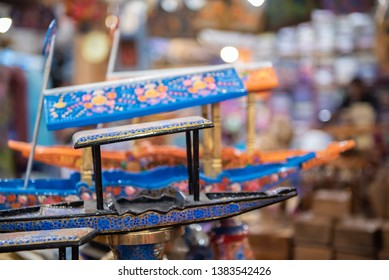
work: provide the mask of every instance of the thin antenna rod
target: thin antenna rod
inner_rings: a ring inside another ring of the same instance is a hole
[[[106,75],[106,79],[110,79],[111,76],[114,71],[115,63],[117,58],[118,48],[119,47],[120,31],[118,27],[114,32],[113,37],[113,41],[109,58]]]
[[[29,156],[28,161],[24,183],[24,189],[27,189],[29,180],[31,173],[32,165],[34,157],[37,139],[38,133],[40,126],[40,122],[42,113],[44,97],[44,92],[47,88],[51,67],[53,56],[54,51],[55,39],[56,35],[53,35],[51,39],[50,45],[49,54],[46,60],[44,69],[43,76],[42,88],[38,106],[37,116],[36,116],[33,135],[31,148]]]

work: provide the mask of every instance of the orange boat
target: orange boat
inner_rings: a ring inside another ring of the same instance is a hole
[[[162,165],[178,165],[185,164],[186,160],[186,151],[182,148],[173,146],[161,145],[142,144],[133,151],[102,151],[102,165],[104,169],[122,169],[132,171],[151,168]],[[273,163],[282,162],[291,157],[300,156],[306,154],[311,151],[297,150],[265,151],[260,151],[256,150],[250,154],[246,152],[237,150],[231,147],[224,147],[222,150],[222,161],[223,169],[240,168],[252,164]],[[67,168],[77,170],[81,170],[81,150],[76,150],[68,146],[37,146],[34,160],[44,163],[63,168]],[[355,147],[355,141],[351,140],[335,142],[328,145],[326,149],[316,152],[315,158],[303,164],[304,170],[318,166],[333,160],[342,153]],[[7,142],[11,149],[22,153],[23,157],[28,157],[31,147],[30,143],[20,142],[11,140]],[[202,149],[199,154],[202,155]]]

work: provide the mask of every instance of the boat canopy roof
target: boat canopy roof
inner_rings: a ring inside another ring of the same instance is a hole
[[[49,130],[61,129],[71,127],[77,127],[121,120],[202,105],[215,103],[243,96],[247,94],[246,88],[233,66],[213,66],[195,70],[190,70],[177,73],[166,74],[99,83],[45,90],[44,105],[46,123]]]

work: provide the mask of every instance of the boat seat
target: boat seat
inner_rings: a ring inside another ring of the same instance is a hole
[[[97,232],[95,229],[89,228],[70,228],[66,229],[47,230],[33,231],[0,233],[0,252],[10,252],[32,250],[59,248],[59,259],[62,260],[66,259],[66,248],[68,247],[72,248],[72,259],[76,261],[79,257],[79,246],[91,240],[96,236]]]
[[[199,201],[200,197],[199,174],[199,130],[214,127],[213,123],[207,119],[197,116],[191,117],[178,118],[172,119],[113,127],[107,128],[87,130],[78,132],[73,135],[73,140],[74,148],[84,148],[91,147],[92,149],[96,195],[96,207],[99,211],[104,209],[102,180],[101,169],[101,153],[100,146],[123,141],[128,141],[151,137],[186,132],[187,165],[188,171],[189,193],[193,195],[194,201]],[[192,149],[192,140],[193,142],[193,152]]]
[[[178,133],[213,127],[213,123],[205,118],[196,116],[192,117],[188,117],[142,123],[119,126],[99,129],[95,129],[76,132],[73,136],[72,141],[73,139],[74,148],[83,148],[90,147],[94,145],[102,145],[125,141],[135,140],[145,138]]]

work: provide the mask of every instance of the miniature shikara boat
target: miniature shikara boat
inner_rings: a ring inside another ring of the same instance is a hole
[[[29,231],[87,227],[95,229],[100,233],[112,233],[127,232],[194,223],[212,221],[237,215],[283,201],[297,195],[296,188],[278,188],[277,190],[265,192],[215,193],[202,194],[199,201],[194,201],[191,196],[186,195],[174,189],[167,195],[157,198],[139,195],[136,199],[130,200],[124,198],[108,202],[103,209],[97,211],[91,206],[93,201],[84,202],[84,201],[47,205],[11,210],[0,211],[0,232]]]
[[[90,228],[96,230],[99,234],[127,232],[182,225],[197,222],[211,221],[234,216],[275,203],[283,201],[298,194],[295,188],[279,188],[273,191],[265,192],[243,192],[201,193],[199,181],[199,130],[213,127],[213,123],[200,117],[191,117],[141,124],[79,132],[74,135],[73,140],[75,148],[91,147],[94,159],[94,173],[96,185],[96,201],[81,201],[68,203],[45,205],[12,210],[0,211],[0,232],[51,230],[70,228]],[[188,159],[187,175],[189,179],[189,195],[175,189],[167,188],[157,191],[146,191],[137,195],[134,199],[122,198],[117,199],[113,197],[104,199],[102,184],[100,146],[111,143],[174,133],[184,132],[186,136]]]
[[[40,204],[47,204],[63,202],[69,202],[77,200],[89,200],[94,198],[94,185],[90,186],[81,180],[80,173],[75,172],[67,179],[39,179],[29,180],[29,186],[27,189],[23,188],[23,179],[4,179],[0,180],[1,184],[0,195],[0,209],[18,208]],[[264,164],[242,168],[232,169],[222,171],[216,178],[209,177],[200,172],[200,188],[205,191],[211,192],[228,191],[263,191],[283,182],[291,178],[301,170],[301,165],[313,159],[315,155],[313,152],[308,154],[290,159],[281,163]],[[139,189],[153,190],[164,188],[170,186],[182,191],[187,191],[188,187],[187,176],[187,168],[183,165],[177,166],[163,166],[140,172],[128,172],[121,170],[106,170],[102,172],[102,179],[104,191],[104,196],[110,194],[117,198],[121,196],[134,197]]]
[[[142,149],[132,150],[116,150],[102,151],[102,165],[103,169],[114,169],[132,171],[132,163],[136,163],[140,170],[146,170],[160,166],[176,166],[185,164],[186,160],[186,153],[185,149],[175,146],[159,145],[148,145]],[[223,170],[238,168],[242,168],[249,165],[268,164],[272,163],[276,164],[285,162],[290,158],[308,155],[311,151],[295,150],[261,151],[255,150],[251,153],[235,149],[231,147],[222,147],[222,162]],[[63,168],[68,168],[74,170],[79,171],[81,167],[81,160],[82,154],[80,150],[76,150],[71,146],[37,146],[35,152],[34,158],[36,161]],[[331,143],[323,150],[315,152],[315,158],[308,161],[303,164],[303,169],[306,169],[323,164],[336,158],[342,153],[354,147],[356,143],[352,140],[336,142]],[[8,140],[8,146],[13,150],[19,152],[25,157],[28,157],[31,149],[31,144],[12,140]],[[200,148],[200,157],[204,153]]]

